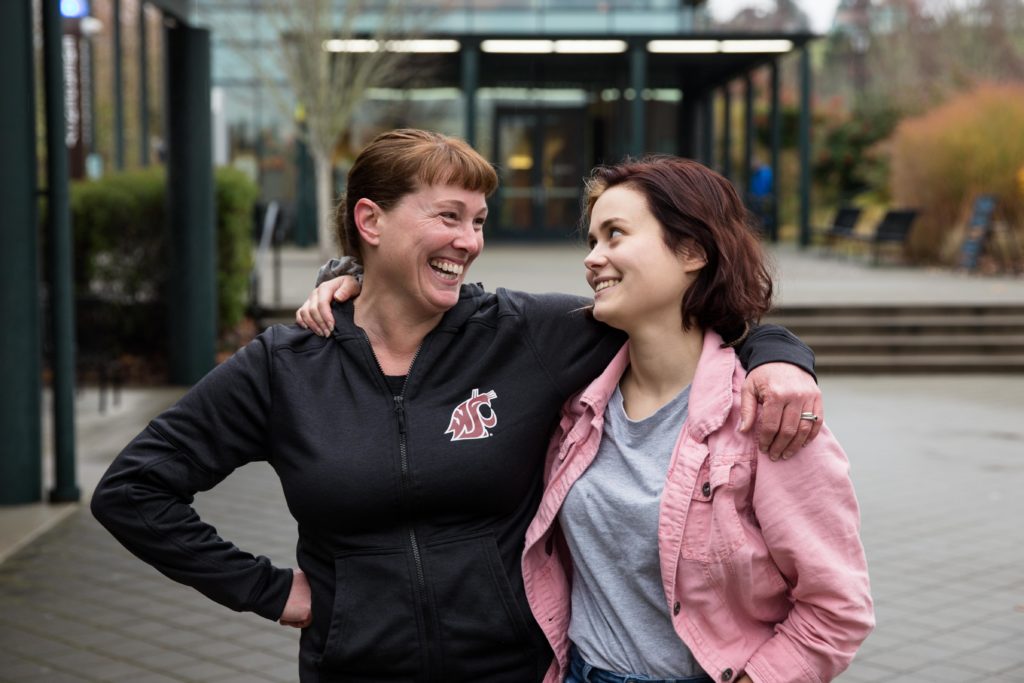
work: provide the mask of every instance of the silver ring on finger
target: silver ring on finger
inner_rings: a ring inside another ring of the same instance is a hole
[[[813,422],[816,422],[821,418],[817,415],[812,412],[801,412],[799,419],[801,420],[805,420]]]

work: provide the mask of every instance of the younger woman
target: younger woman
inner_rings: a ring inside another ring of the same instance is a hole
[[[593,317],[627,333],[630,339],[600,377],[567,403],[546,460],[546,487],[537,515],[528,530],[522,568],[528,601],[556,654],[546,682],[703,681],[741,682],[828,681],[843,671],[874,624],[866,564],[859,536],[859,514],[845,455],[826,428],[798,459],[766,465],[754,434],[740,433],[740,389],[745,373],[726,339],[735,339],[770,308],[772,282],[741,202],[728,180],[693,161],[662,157],[595,169],[588,188],[586,217],[591,250],[584,263],[595,295]]]

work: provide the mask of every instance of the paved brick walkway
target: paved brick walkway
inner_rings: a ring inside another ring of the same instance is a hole
[[[1024,381],[1019,377],[823,377],[828,422],[850,455],[860,501],[879,624],[841,683],[963,681],[1024,682],[1024,433]],[[168,580],[125,552],[83,509],[72,511],[63,521],[0,564],[0,683],[166,682],[290,682],[296,679],[297,632],[250,614],[235,614]],[[267,555],[282,565],[293,565],[295,530],[272,471],[266,465],[249,465],[197,500],[196,507],[225,536],[251,552]],[[126,436],[112,430],[116,414],[105,423],[96,415],[79,422],[80,451],[91,472],[143,425],[141,417]],[[559,260],[547,250],[506,250],[506,260],[492,259],[494,267],[512,272]],[[972,298],[1001,298],[1024,281],[971,280]],[[784,254],[785,270],[820,267]],[[905,278],[904,286],[913,286],[913,274],[889,271],[889,277]],[[925,273],[917,286],[927,289],[933,276]],[[0,509],[0,525],[14,513]],[[518,284],[483,274],[480,279]],[[157,406],[167,397],[161,394],[148,405]],[[786,280],[788,289],[809,287]]]

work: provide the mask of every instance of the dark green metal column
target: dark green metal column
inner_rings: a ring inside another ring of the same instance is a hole
[[[709,167],[714,167],[714,90],[709,90],[701,94],[700,139],[700,158],[702,163]]]
[[[646,110],[643,92],[647,85],[647,56],[646,45],[642,42],[638,42],[631,47],[630,69],[631,73],[631,86],[634,92],[634,97],[631,104],[631,115],[632,135],[630,141],[630,154],[638,156],[644,154],[646,147]]]
[[[138,39],[139,98],[139,156],[141,165],[146,167],[149,163],[149,128],[148,113],[149,100],[148,45],[148,39],[146,23],[145,0],[140,0],[138,4],[138,15],[137,19]]]
[[[297,176],[295,229],[293,237],[295,245],[301,247],[313,246],[316,242],[316,205],[314,192],[315,188],[315,174],[312,157],[308,150],[308,146],[303,135],[299,135],[296,141],[296,160]],[[297,124],[304,130],[305,122]]]
[[[124,112],[123,53],[121,0],[113,0],[112,38],[113,42],[113,58],[114,114],[115,166],[116,170],[123,170],[125,166]]]
[[[72,502],[79,500],[80,492],[76,483],[74,398],[75,388],[75,318],[72,270],[72,241],[69,192],[69,167],[67,146],[65,142],[64,67],[62,48],[62,20],[58,2],[42,2],[45,105],[46,110],[48,238],[50,325],[52,353],[51,360],[53,399],[54,460],[55,486],[49,497],[53,502]]]
[[[472,146],[476,146],[477,102],[477,95],[479,75],[479,56],[480,52],[479,45],[472,41],[464,41],[461,51],[461,84],[464,103],[464,140]]]
[[[809,46],[805,45],[800,52],[800,71],[801,72],[799,142],[800,187],[799,242],[801,247],[808,247],[811,241],[810,218],[810,161],[811,157],[810,142],[812,77]]]
[[[0,504],[19,504],[40,501],[42,486],[41,449],[40,353],[41,341],[38,307],[36,165],[33,60],[32,0],[8,0],[0,3],[0,89],[4,99],[0,111],[0,200],[4,215],[0,230],[0,318],[10,324],[0,339],[0,429],[4,442],[0,465]]]
[[[732,152],[732,99],[731,92],[728,82],[722,87],[723,105],[723,131],[721,155],[721,173],[727,178],[733,181]]]
[[[699,123],[699,102],[696,96],[684,92],[682,101],[679,108],[677,127],[677,152],[679,156],[690,158],[697,158],[697,131]]]
[[[770,167],[772,171],[770,192],[771,196],[771,214],[769,236],[772,242],[778,242],[779,224],[779,189],[781,137],[780,96],[780,71],[777,59],[773,60],[770,65]]]
[[[743,151],[744,166],[743,171],[743,197],[748,197],[750,193],[753,166],[754,130],[754,88],[751,75],[748,71],[744,78],[744,128]]]
[[[216,229],[215,225],[212,156],[212,126],[210,106],[211,74],[210,33],[205,30],[193,28],[178,23],[166,29],[167,69],[167,113],[167,190],[170,257],[167,296],[170,326],[169,347],[171,382],[178,384],[193,384],[214,366],[216,337]]]

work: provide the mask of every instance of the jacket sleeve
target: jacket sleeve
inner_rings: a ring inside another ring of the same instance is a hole
[[[499,295],[507,296],[523,320],[525,338],[536,358],[564,400],[587,384],[601,373],[626,341],[626,335],[593,319],[586,310],[592,302],[584,298],[565,294],[532,294],[499,290]]]
[[[848,666],[856,651],[875,625],[866,561],[859,534],[859,511],[844,452],[826,426],[815,441],[808,445],[807,458],[768,463],[766,455],[760,453],[752,502],[769,552],[789,584],[792,607],[786,619],[775,626],[775,633],[751,657],[745,669],[756,683],[774,683],[831,680]]]
[[[271,361],[270,347],[271,332],[265,333],[211,372],[181,398],[179,402],[153,420],[114,460],[93,494],[91,512],[127,549],[171,579],[195,588],[208,597],[236,611],[252,611],[269,619],[277,619],[283,610],[292,582],[292,570],[274,567],[268,558],[252,556],[219,537],[214,527],[201,520],[191,505],[195,493],[209,490],[239,466],[264,457],[270,406]]]
[[[736,350],[741,363],[748,372],[763,364],[775,362],[786,362],[800,367],[815,378],[815,359],[813,351],[797,337],[784,327],[777,325],[767,324],[753,327],[748,335]]]

